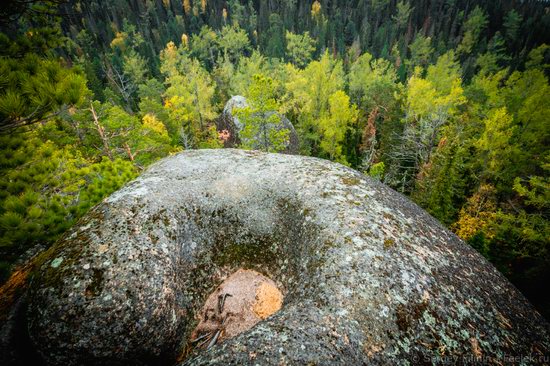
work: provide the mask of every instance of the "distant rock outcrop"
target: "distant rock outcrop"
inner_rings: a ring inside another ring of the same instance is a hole
[[[235,114],[234,110],[238,108],[244,108],[248,106],[247,102],[245,97],[237,95],[232,97],[225,105],[222,115],[217,119],[216,124],[217,130],[220,132],[227,131],[229,135],[224,144],[224,147],[230,148],[237,147],[241,141],[240,133],[244,127],[244,125]],[[289,139],[284,150],[280,153],[291,154],[299,154],[299,141],[298,136],[291,122],[283,115],[277,113],[279,120],[279,124],[267,124],[267,129],[274,129],[278,130],[285,129],[289,129]],[[273,111],[268,113],[263,117],[267,119],[277,112]]]
[[[244,126],[234,114],[234,109],[241,109],[249,106],[244,96],[237,95],[232,97],[231,97],[224,107],[223,114],[232,118],[232,121],[238,131],[242,130]]]
[[[387,187],[341,165],[308,157],[224,149],[188,151],[163,159],[93,209],[41,259],[26,296],[16,303],[22,317],[12,317],[11,328],[2,327],[3,344],[17,344],[11,360],[33,351],[49,365],[169,365],[179,360],[187,365],[287,364],[298,365],[433,364],[505,363],[516,356],[535,364],[550,352],[550,326],[527,301],[490,263],[411,201]],[[229,310],[238,308],[229,296],[251,296],[245,291],[257,291],[256,302],[270,311],[255,311],[258,317],[280,310],[236,336],[219,342],[211,335],[206,344],[201,338],[211,329],[221,335]],[[242,268],[259,272],[266,277],[253,286],[224,281]],[[15,334],[20,343],[5,340]]]

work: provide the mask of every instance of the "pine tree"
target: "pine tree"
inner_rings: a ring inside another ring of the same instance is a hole
[[[248,106],[244,108],[234,111],[244,127],[239,133],[242,143],[242,147],[248,149],[259,149],[268,152],[276,152],[284,150],[288,142],[290,130],[281,125],[281,118],[276,112],[278,109],[278,103],[275,97],[274,83],[272,79],[260,74],[256,74],[246,94]]]
[[[297,67],[302,68],[308,64],[311,60],[312,56],[315,51],[315,42],[309,35],[309,31],[302,34],[295,34],[291,32],[287,31],[286,34],[286,54],[288,59]]]

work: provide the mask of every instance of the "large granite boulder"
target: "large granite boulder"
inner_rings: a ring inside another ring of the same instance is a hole
[[[231,97],[226,103],[223,110],[223,114],[230,117],[237,130],[238,131],[242,130],[244,126],[240,121],[238,117],[234,113],[236,109],[241,109],[245,108],[249,106],[244,96],[237,95]]]
[[[307,157],[223,149],[184,152],[159,161],[132,182],[97,206],[53,247],[35,273],[25,304],[30,353],[35,349],[48,365],[118,365],[173,364],[190,340],[200,310],[213,290],[238,269],[254,270],[273,280],[284,296],[282,309],[246,331],[206,350],[195,349],[178,362],[191,365],[283,364],[306,365],[416,364],[485,362],[503,364],[514,356],[532,363],[542,363],[550,348],[550,326],[527,301],[491,264],[428,214],[399,193],[342,165]]]
[[[230,98],[224,107],[223,112],[216,121],[216,126],[218,131],[226,136],[224,147],[230,148],[237,147],[242,141],[240,133],[245,126],[235,113],[237,109],[241,109],[247,107],[248,103],[245,97],[237,95]],[[273,111],[264,114],[263,118],[268,119],[276,113],[278,123],[268,123],[264,126],[268,131],[273,130],[279,131],[285,129],[289,131],[289,137],[284,149],[279,152],[287,154],[299,154],[299,140],[298,135],[292,123],[283,115]],[[263,149],[259,142],[265,131],[261,128],[256,138],[257,142],[253,148]]]

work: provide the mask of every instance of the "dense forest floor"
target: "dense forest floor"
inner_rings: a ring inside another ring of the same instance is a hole
[[[229,133],[215,126],[225,104],[234,94],[246,96],[249,106],[236,112],[245,125],[241,133],[241,148],[259,147],[253,142],[271,110],[283,114],[292,122],[300,140],[300,153],[336,161],[364,172],[410,197],[490,260],[549,318],[550,301],[546,285],[550,279],[550,180],[549,119],[550,14],[546,1],[396,1],[392,0],[320,1],[170,1],[8,1],[0,7],[0,143],[0,265],[2,282],[6,280],[18,259],[35,246],[49,246],[95,204],[136,176],[153,161],[184,149],[224,147]],[[284,130],[269,135],[265,150],[280,151],[288,137]]]

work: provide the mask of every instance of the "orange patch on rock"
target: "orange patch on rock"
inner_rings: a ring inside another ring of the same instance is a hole
[[[28,277],[36,265],[36,260],[34,259],[14,270],[9,279],[0,288],[0,321],[4,321],[9,314],[9,310],[15,302],[28,286]]]
[[[256,291],[256,302],[253,307],[253,311],[259,318],[264,319],[268,317],[276,312],[281,309],[283,297],[280,291],[276,287],[269,283],[263,282],[258,287]]]

